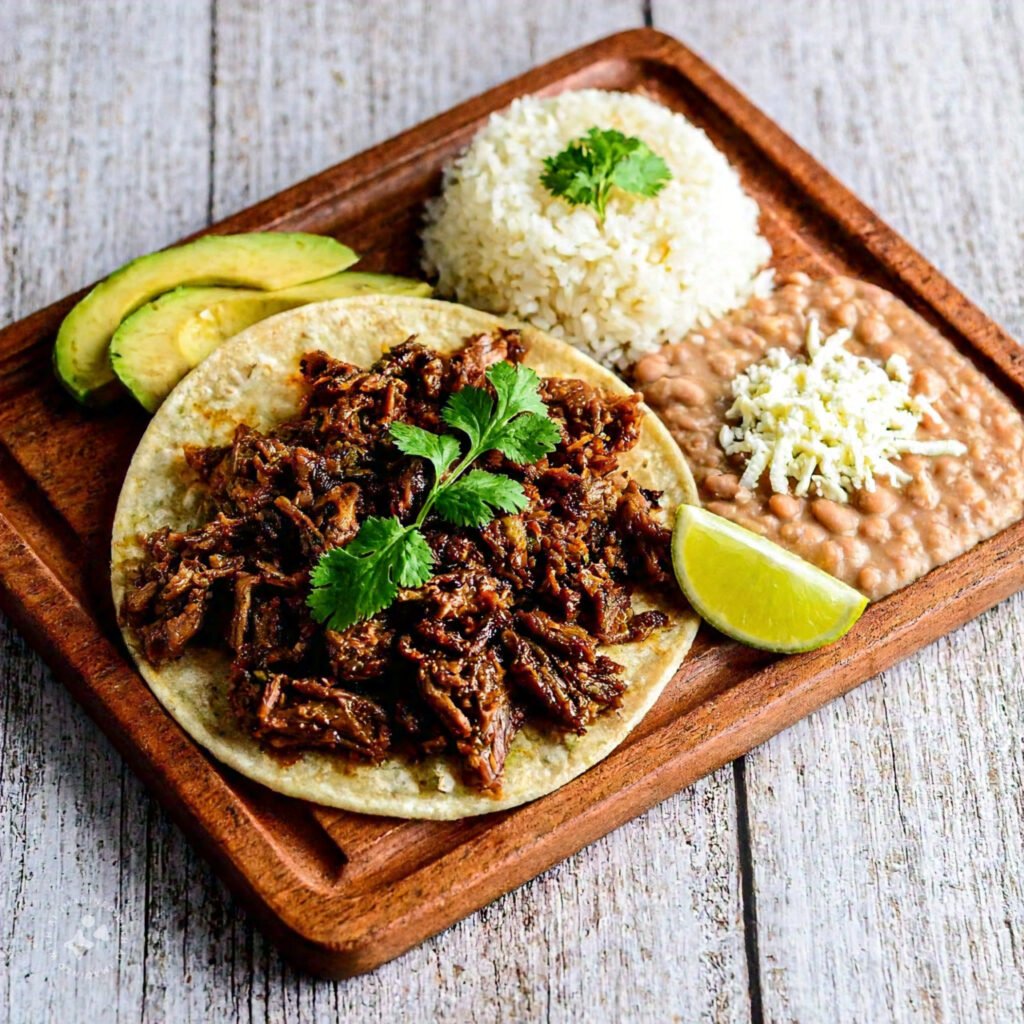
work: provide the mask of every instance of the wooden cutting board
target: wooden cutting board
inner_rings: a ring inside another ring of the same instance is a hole
[[[310,970],[338,976],[368,970],[493,899],[1024,586],[1021,522],[872,608],[840,645],[784,660],[737,646],[706,629],[654,709],[614,755],[556,793],[517,810],[455,823],[407,822],[347,814],[280,797],[217,766],[165,714],[124,654],[108,592],[109,529],[122,477],[148,419],[130,406],[97,414],[82,411],[61,391],[50,370],[50,349],[58,324],[77,296],[72,296],[0,332],[0,603],[289,956]],[[334,234],[367,255],[360,268],[417,273],[420,204],[437,190],[441,168],[490,114],[521,94],[596,87],[643,91],[700,124],[739,170],[760,205],[778,269],[852,273],[891,289],[939,328],[1020,405],[1024,399],[1024,351],[763,115],[682,45],[650,29],[611,37],[543,66],[213,227],[211,231],[304,230]]]

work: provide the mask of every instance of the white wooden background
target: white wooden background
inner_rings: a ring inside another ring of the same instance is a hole
[[[571,1021],[1008,1021],[1024,1019],[1024,628],[1024,600],[1017,597],[368,978],[330,984],[295,974],[255,930],[95,728],[6,622],[0,628],[0,1021]],[[166,243],[575,45],[645,21],[679,36],[716,65],[1019,337],[1024,333],[1024,5],[1014,0],[593,0],[346,2],[227,0],[0,0],[0,324],[25,315],[137,254]]]

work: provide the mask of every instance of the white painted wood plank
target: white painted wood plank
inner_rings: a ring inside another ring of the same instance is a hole
[[[742,959],[734,842],[731,823],[735,817],[728,772],[704,781],[533,881],[373,974],[334,984],[296,976],[262,938],[256,940],[252,971],[251,1008],[255,1020],[391,1020],[520,1022],[525,1021],[747,1021],[746,989],[737,992],[736,974]],[[208,978],[222,990],[224,972],[213,969]],[[229,938],[249,943],[249,934],[235,930]]]
[[[1006,1021],[1024,1018],[1024,742],[1023,600],[1019,596],[765,745],[748,758],[747,768],[765,1015],[767,1020],[911,1021]],[[1018,337],[1024,336],[1024,314],[1019,277],[1024,258],[1024,128],[1021,5],[1009,3],[798,3],[723,5],[710,2],[671,4],[655,0],[655,22],[696,47]]]
[[[215,216],[219,218],[324,168],[561,53],[611,33],[643,24],[641,0],[605,0],[599,5],[583,0],[523,0],[513,5],[494,0],[463,3],[458,0],[380,0],[376,2],[261,4],[244,0],[224,0],[218,4],[217,45]]]
[[[208,198],[209,21],[207,4],[180,0],[161,6],[173,33],[157,33],[146,6],[120,0],[101,5],[3,0],[0,9],[0,318],[3,324],[80,287],[134,255],[156,248],[205,223]],[[145,983],[146,943],[147,838],[154,836],[152,802],[96,729],[5,622],[0,623],[0,1009],[0,1019],[15,1022],[138,1019]]]

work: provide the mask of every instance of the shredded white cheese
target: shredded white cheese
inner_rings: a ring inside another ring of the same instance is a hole
[[[967,448],[956,440],[918,440],[915,435],[922,419],[942,422],[925,396],[910,394],[910,369],[905,359],[893,354],[884,366],[868,358],[853,355],[843,347],[852,334],[844,328],[823,340],[818,319],[809,318],[806,340],[807,359],[792,358],[783,348],[773,349],[732,381],[733,403],[726,417],[739,423],[723,425],[718,438],[725,452],[749,457],[740,484],[753,489],[767,468],[772,491],[789,494],[791,481],[796,482],[792,492],[801,497],[811,492],[842,503],[857,489],[875,490],[875,478],[884,478],[897,487],[913,479],[891,461],[907,453],[929,456],[965,454]]]

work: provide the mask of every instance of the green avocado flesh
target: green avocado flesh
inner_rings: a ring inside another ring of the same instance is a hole
[[[429,296],[431,286],[410,279],[380,274],[351,272],[338,274],[317,281],[275,291],[205,287],[181,287],[144,305],[125,320],[116,331],[110,345],[110,361],[117,376],[144,408],[153,413],[181,378],[228,338],[267,317],[302,305],[370,293]]]
[[[64,386],[82,404],[103,405],[119,393],[108,350],[111,338],[125,318],[156,297],[184,285],[234,285],[252,289],[277,290],[319,280],[351,266],[359,258],[351,249],[329,237],[302,233],[269,232],[201,237],[193,242],[140,257],[120,268],[90,291],[70,312],[60,327],[54,350],[55,369]]]
[[[184,313],[178,327],[178,342],[183,354],[192,367],[200,362],[225,340],[251,325],[274,314],[306,304],[365,294],[397,294],[429,297],[433,289],[425,283],[397,276],[372,273],[347,272],[317,281],[269,293],[223,290],[220,300],[205,304],[203,312]],[[182,310],[189,305],[183,301]]]

